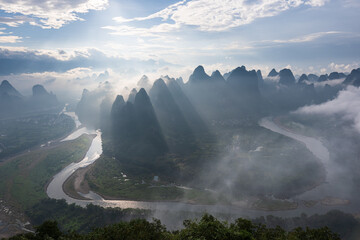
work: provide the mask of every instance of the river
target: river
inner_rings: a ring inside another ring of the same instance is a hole
[[[217,213],[235,215],[239,217],[248,217],[253,218],[271,214],[272,215],[282,217],[291,217],[298,216],[302,213],[312,214],[316,213],[323,214],[333,209],[337,209],[346,212],[360,212],[360,207],[355,203],[358,201],[351,201],[350,204],[334,206],[323,205],[319,203],[314,206],[309,208],[304,206],[301,200],[306,199],[318,199],[319,196],[329,196],[325,194],[332,194],[331,179],[329,151],[319,140],[297,134],[279,126],[274,123],[271,118],[264,118],[259,123],[259,125],[270,130],[294,139],[303,143],[314,155],[320,159],[327,172],[327,184],[323,184],[292,199],[299,203],[299,207],[293,210],[271,211],[245,209],[240,207],[225,205],[207,205],[193,204],[174,202],[152,202],[138,201],[116,200],[106,200],[95,193],[91,192],[83,196],[91,200],[81,200],[72,198],[63,191],[63,184],[77,169],[85,167],[93,163],[99,158],[102,153],[101,131],[85,128],[81,128],[68,136],[63,141],[72,140],[84,133],[96,135],[84,159],[78,163],[72,163],[54,176],[47,189],[47,194],[50,198],[59,199],[64,199],[70,204],[74,203],[81,206],[85,206],[90,203],[96,205],[104,207],[134,208],[155,210],[155,212],[168,211],[181,211]],[[154,215],[165,223],[167,222],[162,219],[162,215]]]

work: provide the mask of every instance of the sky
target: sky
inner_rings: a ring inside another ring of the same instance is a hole
[[[162,75],[187,79],[196,66],[203,65],[208,74],[217,69],[224,73],[244,64],[249,69],[261,69],[264,76],[272,69],[290,68],[295,74],[308,73],[329,73],[333,71],[349,72],[354,68],[360,67],[360,23],[359,18],[360,0],[169,0],[49,0],[0,0],[0,80],[6,79],[26,95],[33,85],[38,83],[55,92],[69,92],[80,93],[84,87],[95,88],[99,83],[107,80],[121,88],[134,85],[145,74],[154,80]]]

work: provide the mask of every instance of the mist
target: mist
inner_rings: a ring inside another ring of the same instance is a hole
[[[349,121],[353,122],[353,125],[356,130],[360,132],[360,89],[356,87],[352,86],[348,86],[347,88],[339,92],[335,99],[329,101],[318,105],[314,105],[306,106],[300,108],[293,113],[312,115],[320,115],[332,117],[333,116],[337,116],[340,120],[345,121]]]

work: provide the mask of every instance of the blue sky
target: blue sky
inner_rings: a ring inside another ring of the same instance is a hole
[[[90,88],[98,83],[100,73],[109,72],[108,80],[118,84],[120,88],[134,84],[144,73],[154,80],[164,74],[176,77],[183,76],[185,80],[197,65],[203,65],[208,73],[217,69],[224,73],[240,65],[244,65],[251,69],[261,69],[265,75],[274,67],[278,69],[289,67],[297,74],[314,72],[319,74],[334,71],[348,72],[360,66],[360,27],[359,18],[360,2],[356,0],[185,0],[181,1],[165,0],[152,1],[148,0],[75,0],[71,1],[51,0],[45,1],[41,0],[0,0],[0,74],[3,79],[9,79],[19,88],[26,89],[34,83],[42,83],[54,91],[65,88],[70,84],[77,93],[85,86]]]

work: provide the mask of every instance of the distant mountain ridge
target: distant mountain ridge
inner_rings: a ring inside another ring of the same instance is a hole
[[[32,90],[33,92],[32,96],[27,97],[21,94],[11,85],[9,81],[3,80],[0,86],[0,117],[9,117],[20,116],[25,114],[29,114],[33,112],[48,111],[52,109],[61,107],[57,99],[56,95],[47,92],[44,86],[38,84],[33,86]]]
[[[353,69],[351,72],[346,78],[343,83],[343,84],[357,86],[355,87],[360,87],[360,68],[356,69]]]

